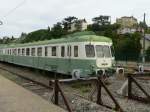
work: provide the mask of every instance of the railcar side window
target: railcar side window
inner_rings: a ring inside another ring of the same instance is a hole
[[[64,57],[65,55],[65,47],[63,46],[61,46],[61,57]]]
[[[86,55],[88,57],[95,57],[95,55],[94,46],[92,45],[85,45]]]
[[[71,54],[71,46],[68,46],[67,51],[67,56],[69,56],[70,58]]]
[[[25,49],[23,47],[22,52],[22,56],[26,55],[25,54]]]
[[[52,47],[52,56],[56,56],[57,54],[56,55],[57,50],[56,52],[56,47]]]
[[[22,50],[18,49],[18,55],[20,55],[21,51]]]
[[[42,47],[39,47],[37,50],[37,56],[42,56]]]
[[[15,49],[13,49],[13,55],[16,55],[17,54],[17,50]]]
[[[74,57],[78,57],[78,46],[74,46]]]
[[[31,51],[31,56],[35,56],[35,48],[32,48]]]
[[[9,55],[9,49],[7,49],[7,55]]]
[[[30,48],[26,48],[26,56],[29,56],[30,54]]]
[[[12,55],[12,52],[10,48],[10,55]]]
[[[45,56],[48,56],[48,47],[46,45],[45,50]]]

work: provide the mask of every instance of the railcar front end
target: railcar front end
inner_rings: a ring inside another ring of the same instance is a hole
[[[109,76],[112,75],[113,71],[115,71],[113,67],[115,58],[114,57],[112,47],[112,43],[102,42],[95,42],[91,43],[86,43],[84,44],[85,48],[84,46],[85,49],[83,50],[85,54],[85,57],[82,59],[87,61],[85,61],[85,64],[81,64],[85,66],[81,67],[79,68],[81,69],[73,70],[73,77],[77,78],[84,77],[94,77],[100,75],[105,75]]]

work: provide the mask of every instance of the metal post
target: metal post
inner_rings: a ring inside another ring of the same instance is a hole
[[[145,24],[146,26],[145,18],[146,14],[144,12],[144,20],[143,21],[144,25],[143,38],[143,46],[142,57],[142,61],[144,65],[145,62]]]
[[[132,96],[132,81],[131,76],[128,75],[128,98],[131,98]]]
[[[55,95],[55,104],[58,105],[58,102],[59,98],[58,100],[59,94],[58,85],[58,81],[59,80],[55,79],[55,85],[54,89]]]
[[[59,82],[58,81],[57,85],[61,95],[62,96],[66,106],[68,110],[68,112],[72,112],[72,110],[68,102],[68,101],[65,96],[60,86]]]
[[[132,80],[138,87],[147,97],[149,100],[150,98],[150,96],[142,87],[133,77]]]
[[[102,104],[101,93],[102,86],[101,85],[99,82],[99,77],[98,79],[98,84],[96,85],[98,85],[97,89],[98,87],[97,100],[97,104]]]
[[[101,97],[101,90],[102,86],[112,100],[115,104],[115,110],[122,112],[123,112],[123,111],[119,104],[116,100],[108,89],[105,85],[101,79],[101,77],[98,77],[98,86],[101,86],[98,91],[98,96],[97,103],[99,104],[100,102],[100,105],[107,106],[105,107],[113,109],[111,107],[104,104],[102,104],[102,101],[100,95]]]

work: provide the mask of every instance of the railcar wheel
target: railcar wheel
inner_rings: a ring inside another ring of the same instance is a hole
[[[73,70],[72,74],[72,78],[75,79],[80,79],[80,70]]]

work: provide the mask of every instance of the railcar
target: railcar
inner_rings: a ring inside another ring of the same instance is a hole
[[[114,58],[113,53],[111,49],[112,45],[112,41],[110,38],[102,36],[98,36],[96,35],[92,32],[81,32],[77,33],[71,34],[59,39],[55,39],[30,43],[22,44],[18,44],[4,45],[0,47],[0,61],[2,61],[19,65],[24,66],[40,69],[48,71],[54,71],[58,73],[69,75],[70,75],[75,78],[88,77],[92,77],[98,75],[99,72],[105,72],[113,67]]]

